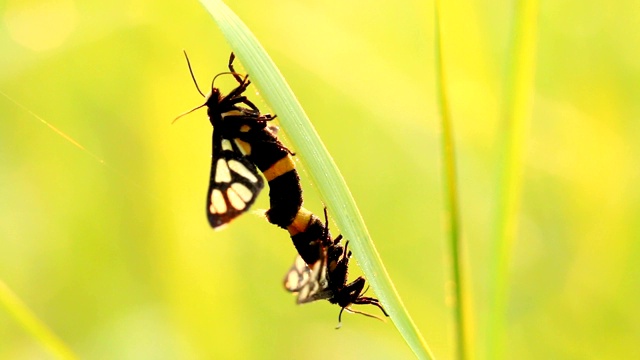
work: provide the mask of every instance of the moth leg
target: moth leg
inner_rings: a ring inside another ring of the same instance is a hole
[[[231,52],[229,61],[228,66],[229,69],[238,83],[243,84],[245,80],[242,79],[238,73],[237,74],[234,68],[233,63],[235,59],[235,54],[232,52]]]

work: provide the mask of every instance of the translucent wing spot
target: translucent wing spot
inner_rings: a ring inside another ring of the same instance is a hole
[[[320,273],[320,274],[318,278],[318,282],[319,286],[324,288],[328,286],[327,272],[325,266],[321,266],[318,264],[314,266],[319,266],[318,272],[314,272],[314,275],[318,276],[317,275],[319,271]]]
[[[223,139],[221,143],[221,146],[223,150],[224,151],[228,150],[229,151],[233,151],[232,145],[230,141],[227,139]]]
[[[309,271],[307,265],[301,256],[297,256],[295,260],[294,267],[297,271],[301,273],[305,273]]]
[[[239,211],[243,210],[246,206],[246,204],[240,196],[232,188],[228,188],[226,193],[229,201],[232,207]]]
[[[212,214],[222,214],[226,212],[227,210],[227,206],[223,195],[221,191],[217,189],[213,189],[211,193],[211,202],[210,207],[209,209]]]
[[[298,290],[301,286],[300,284],[303,282],[301,275],[293,271],[292,271],[287,274],[287,275],[285,279],[285,288],[289,291],[293,292]]]
[[[249,188],[240,183],[232,183],[231,187],[240,197],[245,203],[247,203],[252,199],[254,195]]]
[[[301,274],[300,275],[300,283],[305,284],[309,282],[310,278],[310,273],[306,271]]]
[[[244,156],[247,156],[251,154],[251,145],[248,143],[240,139],[236,139],[234,140],[240,151]]]
[[[249,181],[253,183],[257,183],[258,182],[258,178],[244,165],[240,162],[236,160],[230,160],[228,163],[228,167],[236,173],[249,180]],[[229,175],[229,179],[230,181],[230,177]],[[216,177],[217,179],[217,174]]]
[[[307,299],[309,296],[309,287],[305,286],[299,291],[298,298],[299,300],[303,299]]]
[[[290,269],[285,278],[284,285],[287,290],[291,292],[298,292],[303,287],[307,284],[310,279],[310,271],[302,258],[298,256],[295,261],[293,265]]]
[[[218,159],[217,163],[216,164],[216,170],[215,177],[214,181],[217,183],[227,183],[231,182],[231,176],[227,162],[223,159]]]

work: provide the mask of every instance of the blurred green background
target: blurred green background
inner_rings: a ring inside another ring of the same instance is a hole
[[[225,70],[230,49],[199,2],[2,0],[0,4],[0,90],[77,141],[87,150],[74,146],[27,111],[0,94],[0,277],[79,357],[91,359],[243,359],[409,358],[413,356],[392,324],[346,314],[342,330],[334,330],[339,308],[324,302],[298,306],[282,286],[282,278],[296,256],[287,234],[254,215],[245,215],[220,232],[210,230],[204,212],[211,148],[211,127],[203,110],[170,125],[173,117],[203,102],[192,83],[181,50],[188,50],[200,85],[205,89],[214,75]],[[519,229],[511,263],[505,356],[510,359],[628,359],[640,357],[640,283],[639,203],[640,107],[640,16],[636,2],[625,0],[605,5],[574,1],[540,2],[536,77],[532,116],[527,139]],[[445,294],[448,269],[443,223],[439,125],[434,84],[432,3],[415,1],[400,5],[387,1],[356,2],[233,1],[228,3],[261,41],[291,85],[346,178],[381,255],[407,307],[438,359],[453,358],[452,318]],[[495,147],[512,13],[511,2],[447,2],[443,9],[443,42],[458,155],[463,229],[471,286],[473,354],[478,352],[485,336],[490,239],[496,175]],[[48,358],[52,356],[4,308],[0,308],[0,359]],[[319,214],[323,206],[312,185],[305,180],[305,206]],[[253,88],[248,94],[261,109],[269,109]],[[268,207],[266,190],[253,209]],[[221,81],[224,90],[233,83]]]

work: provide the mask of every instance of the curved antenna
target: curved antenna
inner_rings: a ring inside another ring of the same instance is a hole
[[[385,322],[384,318],[379,317],[379,316],[356,310],[351,308],[346,308],[346,311],[352,313],[359,314],[368,317],[376,319],[380,321]]]
[[[372,314],[353,309],[347,306],[342,308],[339,314],[338,323],[338,324],[335,329],[339,329],[342,327],[342,323],[341,318],[342,314],[345,310],[350,313],[360,314],[361,315],[372,318],[377,319],[383,322],[385,322],[386,321],[382,318]]]
[[[185,56],[192,79],[196,87],[198,92],[204,97],[206,97],[200,89],[196,80],[191,66],[190,61],[186,52],[187,51],[183,49],[183,52]],[[188,113],[186,113],[179,116],[180,117],[187,114]],[[177,120],[177,118],[173,121]]]
[[[194,111],[206,106],[207,105],[206,103],[199,106],[185,112],[176,117],[171,123],[171,124],[175,123],[178,119],[193,112]]]

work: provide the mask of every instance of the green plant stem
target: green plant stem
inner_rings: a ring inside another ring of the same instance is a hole
[[[463,277],[460,242],[460,228],[457,184],[456,163],[452,125],[448,97],[447,84],[443,60],[441,29],[440,20],[440,1],[436,0],[434,4],[435,26],[435,49],[436,83],[441,119],[442,135],[443,179],[445,199],[444,203],[446,224],[449,242],[451,273],[453,285],[453,303],[455,323],[454,327],[457,358],[463,360],[467,358],[466,321],[466,315],[464,306]]]
[[[304,164],[313,182],[343,235],[348,239],[360,266],[400,333],[419,359],[433,359],[431,352],[419,331],[411,319],[386,271],[376,250],[353,198],[341,174],[291,90],[271,59],[247,27],[224,3],[218,0],[199,0],[212,16],[236,55],[240,59],[263,96],[278,116],[280,124],[294,148],[298,159]]]
[[[501,112],[501,123],[499,145],[499,164],[496,196],[497,206],[495,213],[492,257],[490,272],[490,294],[489,317],[487,324],[486,359],[501,359],[504,355],[504,340],[508,291],[509,263],[516,234],[522,181],[524,145],[531,109],[535,68],[536,32],[538,0],[520,0],[515,3],[515,23],[512,33],[510,57],[505,78],[504,101]]]
[[[4,306],[9,314],[13,316],[20,325],[35,338],[54,356],[59,359],[76,359],[74,353],[34,314],[2,280],[0,280],[0,304]]]

